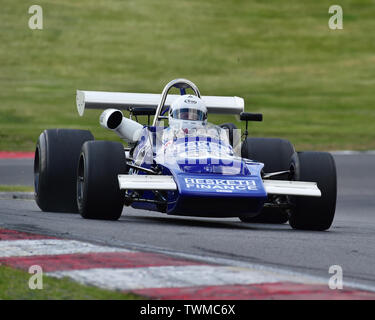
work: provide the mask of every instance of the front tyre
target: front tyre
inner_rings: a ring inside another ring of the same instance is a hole
[[[326,152],[299,152],[294,155],[292,159],[292,168],[294,171],[294,180],[299,181],[304,181],[317,182],[317,185],[321,192],[321,197],[310,197],[296,196],[291,199],[294,206],[290,213],[289,222],[292,228],[304,230],[312,230],[323,231],[329,229],[333,221],[336,207],[337,189],[337,182],[335,162],[331,154]]]
[[[83,218],[90,219],[113,220],[118,220],[122,213],[124,203],[125,191],[119,189],[118,174],[126,174],[127,168],[124,148],[121,143],[108,141],[89,141],[83,145],[78,164],[77,179],[77,201],[79,212]]]

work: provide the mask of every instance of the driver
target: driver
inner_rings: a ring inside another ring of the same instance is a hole
[[[207,125],[207,108],[203,100],[196,96],[192,95],[182,95],[173,102],[170,107],[169,114],[169,126],[173,129],[177,130],[179,129],[183,130],[186,134],[190,133],[189,130],[196,129],[203,126]]]
[[[190,137],[208,137],[215,138],[218,140],[223,140],[227,143],[228,138],[225,130],[217,126],[207,123],[207,108],[205,102],[197,96],[191,95],[183,95],[179,97],[171,104],[168,117],[169,121],[169,127],[163,131],[162,143],[165,147],[171,144],[175,140],[179,138]]]

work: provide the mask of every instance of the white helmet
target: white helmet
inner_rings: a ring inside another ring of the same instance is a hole
[[[193,95],[182,95],[173,102],[170,107],[169,112],[169,126],[184,129],[189,129],[193,128],[198,127],[207,123],[207,108],[203,100]]]

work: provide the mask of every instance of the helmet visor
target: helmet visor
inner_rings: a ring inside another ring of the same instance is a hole
[[[202,121],[206,120],[206,113],[200,110],[191,108],[181,108],[183,109],[178,109],[173,111],[172,113],[172,117],[175,119],[187,120],[196,121]]]

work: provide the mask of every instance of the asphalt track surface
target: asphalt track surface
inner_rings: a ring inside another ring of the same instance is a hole
[[[353,283],[375,291],[375,154],[354,154],[352,155],[335,155],[339,183],[337,207],[334,223],[330,230],[325,232],[296,231],[291,229],[289,225],[253,224],[240,222],[237,218],[223,219],[212,219],[169,216],[125,207],[121,219],[115,222],[84,220],[77,214],[42,213],[33,200],[0,200],[0,227],[110,245],[122,246],[127,248],[176,254],[182,256],[236,265],[260,265],[290,272],[317,276],[328,280],[331,275],[328,271],[331,265],[340,265],[343,270],[344,282]],[[9,160],[1,159],[0,164],[0,184],[21,184],[32,185],[32,160]]]
[[[33,186],[33,159],[0,159],[0,185],[14,185]]]

